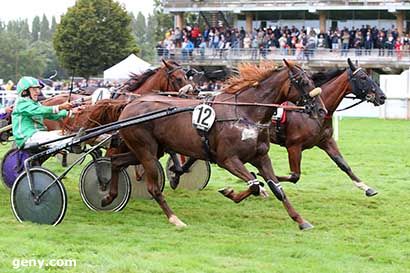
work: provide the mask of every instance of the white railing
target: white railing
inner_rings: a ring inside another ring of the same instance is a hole
[[[276,48],[267,49],[251,48],[231,48],[227,49],[211,48],[200,49],[196,48],[191,51],[180,48],[170,50],[162,49],[157,50],[157,63],[162,59],[173,59],[182,63],[191,63],[193,62],[201,64],[235,62],[258,62],[262,60],[267,60],[280,61],[284,58],[304,62],[325,62],[329,63],[336,62],[345,62],[348,57],[352,59],[357,60],[362,64],[376,64],[379,66],[402,67],[406,68],[410,66],[410,50],[396,52],[395,50],[381,49],[383,50],[375,49],[370,50],[362,49],[358,50],[352,48],[346,51],[340,49],[336,50],[332,50],[325,48],[321,48],[317,49],[300,51],[287,49],[283,50]]]
[[[15,90],[0,90],[0,101],[1,105],[6,106],[8,106],[13,104],[17,96],[17,94]],[[64,93],[68,93],[70,91],[64,90],[44,89],[43,88],[42,93],[46,98],[50,97]]]
[[[235,7],[247,9],[247,8],[268,6],[281,7],[323,7],[325,6],[331,8],[334,6],[344,6],[353,8],[359,5],[362,6],[380,6],[391,5],[404,7],[409,5],[410,1],[406,0],[334,0],[309,0],[307,1],[291,0],[223,0],[161,0],[165,9],[184,8],[192,7],[194,5],[198,8],[218,8]]]

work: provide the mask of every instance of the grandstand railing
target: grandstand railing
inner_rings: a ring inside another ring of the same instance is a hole
[[[180,47],[169,51],[165,50],[166,49],[157,51],[157,64],[161,58],[168,59],[173,59],[182,64],[223,64],[227,65],[242,62],[257,62],[264,60],[281,61],[283,58],[297,60],[306,63],[334,63],[345,62],[348,57],[352,59],[357,60],[364,65],[368,64],[372,65],[401,68],[408,68],[410,65],[410,51],[401,50],[399,54],[394,50],[385,49],[380,51],[379,57],[379,49],[374,49],[367,51],[364,49],[359,50],[353,49],[349,49],[346,53],[342,54],[342,50],[320,49],[316,49],[309,51],[303,51],[299,53],[291,50],[282,51],[276,48],[272,49],[248,49],[240,48],[218,49],[210,48],[202,49],[196,48],[190,53]]]
[[[344,6],[352,7],[359,6],[394,6],[399,8],[410,4],[410,0],[310,0],[306,1],[292,0],[214,0],[216,1],[208,0],[161,0],[166,10],[174,8],[188,8],[193,6],[207,8],[214,8],[218,7],[225,8],[231,7],[246,8],[270,6],[281,7],[314,7],[316,6],[321,7]]]

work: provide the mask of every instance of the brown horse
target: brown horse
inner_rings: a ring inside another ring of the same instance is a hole
[[[342,156],[333,137],[332,116],[342,100],[347,95],[353,93],[358,99],[367,101],[372,103],[376,106],[384,104],[385,99],[385,95],[377,84],[361,69],[354,66],[348,58],[349,68],[343,71],[339,71],[331,74],[326,83],[320,84],[319,80],[323,80],[320,74],[313,75],[312,79],[316,79],[315,83],[322,88],[321,97],[328,111],[328,115],[321,119],[314,119],[303,113],[290,111],[286,113],[286,120],[280,129],[276,124],[272,123],[271,130],[270,139],[272,143],[279,144],[286,147],[288,153],[288,157],[291,173],[289,176],[278,176],[279,181],[287,181],[295,183],[299,180],[301,172],[300,164],[301,166],[302,151],[316,146],[325,151],[331,159],[335,162],[337,166],[349,176],[357,187],[365,191],[366,196],[373,196],[378,193],[361,181],[353,172]]]
[[[173,61],[167,61],[163,60],[163,64],[161,67],[149,70],[141,74],[131,74],[130,79],[126,81],[122,87],[113,94],[117,99],[126,99],[131,100],[140,95],[161,91],[177,91],[191,82],[188,80],[184,71],[180,65]],[[48,130],[57,130],[64,127],[72,132],[79,130],[82,126],[82,122],[78,123],[76,119],[75,124],[72,120],[56,121],[46,120],[45,124]],[[45,100],[41,103],[44,105],[51,106],[60,104],[67,101],[70,96],[67,94],[61,94]],[[87,97],[83,95],[71,94],[70,100],[73,101]]]
[[[183,113],[151,121],[120,130],[121,137],[127,145],[144,168],[149,192],[158,203],[167,217],[169,222],[179,227],[186,226],[174,213],[167,204],[157,184],[157,161],[168,149],[194,158],[211,161],[226,169],[236,176],[248,183],[249,187],[247,191],[240,196],[235,196],[231,190],[226,196],[238,202],[253,194],[257,195],[265,193],[260,182],[243,165],[248,162],[255,166],[274,194],[283,204],[291,218],[298,223],[301,229],[308,229],[314,227],[302,218],[291,205],[274,173],[268,153],[269,147],[269,136],[268,129],[274,109],[261,103],[281,103],[296,93],[300,97],[315,88],[313,82],[301,68],[285,61],[286,67],[279,70],[260,71],[255,67],[249,69],[250,80],[243,77],[234,82],[221,94],[215,97],[213,101],[208,101],[207,104],[212,106],[216,114],[216,121],[207,133],[199,133],[192,125],[192,113]],[[119,120],[170,107],[183,107],[200,105],[203,101],[190,99],[172,98],[151,95],[134,100],[124,108],[120,116]],[[252,106],[238,106],[242,103],[252,103]],[[112,181],[116,178],[113,174]]]

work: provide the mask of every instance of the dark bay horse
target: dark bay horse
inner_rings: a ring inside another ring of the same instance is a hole
[[[247,170],[244,164],[249,162],[256,167],[277,199],[282,202],[290,217],[299,224],[300,229],[308,229],[313,227],[309,222],[305,221],[293,207],[280,185],[274,173],[268,153],[270,143],[268,129],[274,109],[260,103],[282,103],[292,96],[302,96],[315,88],[314,83],[299,66],[285,62],[286,67],[278,70],[261,71],[255,68],[251,69],[249,74],[253,78],[253,82],[244,78],[240,79],[223,93],[206,103],[212,106],[216,114],[216,121],[207,133],[199,133],[192,125],[192,114],[187,112],[151,121],[120,130],[121,137],[133,153],[133,158],[143,165],[146,175],[148,191],[158,203],[164,212],[169,222],[179,227],[186,226],[175,214],[167,204],[157,184],[157,161],[168,149],[197,159],[210,160],[248,183],[249,187],[247,191],[236,199],[232,196],[233,192],[226,193],[227,197],[239,202],[252,194],[257,195],[265,193],[261,184],[252,173]],[[153,95],[149,95],[144,97],[138,98],[126,106],[122,111],[119,120],[170,107],[183,107],[200,105],[203,101],[191,99],[171,98]],[[237,106],[241,103],[254,103],[250,106]],[[116,167],[125,167],[129,160],[124,165]],[[222,104],[227,102],[235,105]],[[112,181],[117,177],[113,174]]]
[[[321,87],[322,90],[321,97],[329,113],[322,119],[314,119],[303,113],[292,111],[286,112],[286,120],[283,125],[283,133],[274,133],[278,131],[276,125],[272,123],[270,138],[271,142],[286,147],[288,153],[288,157],[291,174],[288,176],[278,176],[279,181],[287,181],[295,183],[299,180],[301,173],[301,167],[302,151],[316,146],[325,151],[331,159],[335,162],[337,166],[349,176],[357,187],[363,190],[367,196],[373,196],[378,193],[361,181],[353,172],[342,156],[333,137],[332,116],[344,97],[349,94],[353,93],[358,99],[365,100],[372,103],[376,106],[382,105],[386,99],[385,95],[377,84],[360,68],[356,68],[348,58],[349,68],[332,74],[323,85],[319,83],[323,77],[318,74],[313,75],[312,79],[317,79],[316,85]]]

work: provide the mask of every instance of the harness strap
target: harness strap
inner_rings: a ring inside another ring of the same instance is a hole
[[[214,163],[216,162],[211,152],[208,135],[208,132],[203,131],[201,130],[197,130],[197,132],[201,139],[202,143],[203,149],[205,152],[206,159],[212,163]]]

